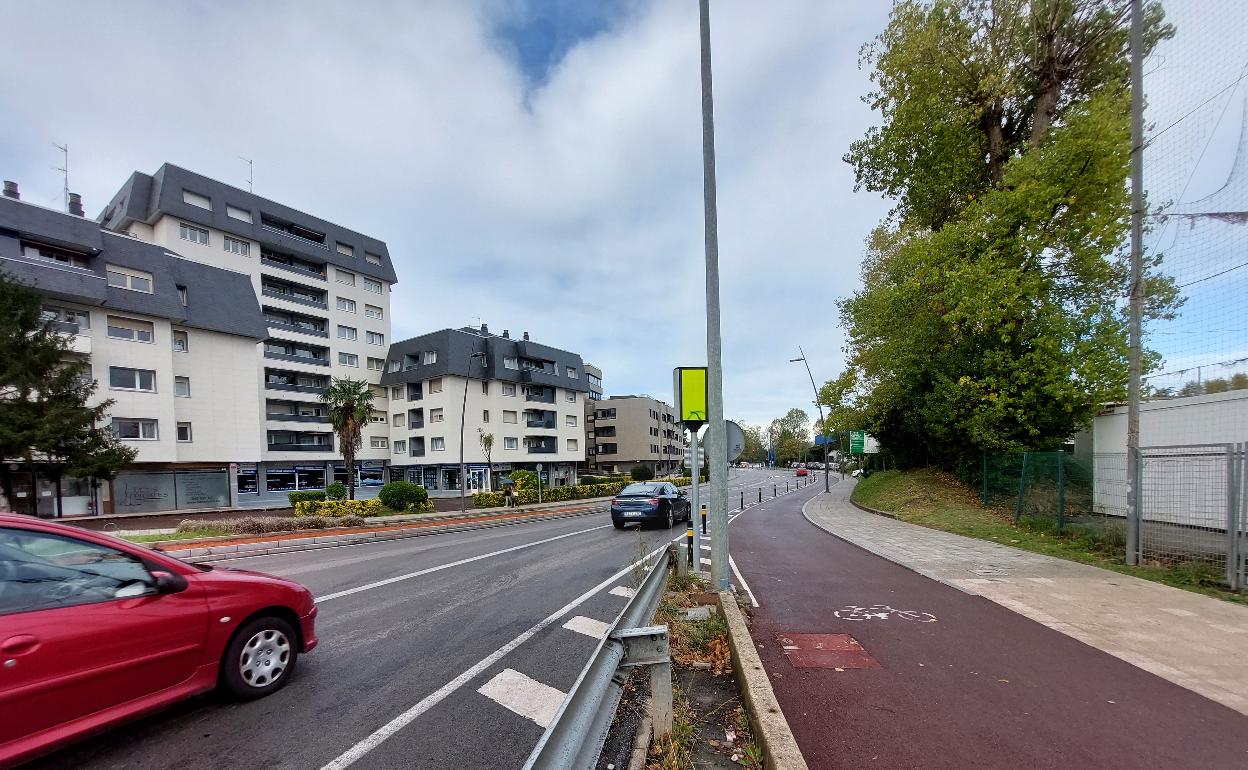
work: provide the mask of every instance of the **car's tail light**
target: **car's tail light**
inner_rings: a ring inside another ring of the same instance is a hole
[[[647,502],[652,505],[658,505],[660,501],[660,499],[656,497],[654,498],[649,498]]]

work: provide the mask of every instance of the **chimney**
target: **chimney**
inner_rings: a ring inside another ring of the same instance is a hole
[[[528,332],[526,331],[524,332],[523,333],[523,340],[525,341],[529,341],[530,337]]]
[[[6,180],[3,183],[3,196],[16,200],[20,200],[20,195],[17,182]]]
[[[507,339],[509,339],[509,330],[504,329],[502,333],[502,338]]]
[[[482,325],[481,323],[480,331],[482,335],[485,335],[489,333],[488,329],[488,325],[483,323]]]
[[[69,213],[80,217],[84,216],[84,211],[81,200],[81,196],[76,193],[69,193],[68,211]]]

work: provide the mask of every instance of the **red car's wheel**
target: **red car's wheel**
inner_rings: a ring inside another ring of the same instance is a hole
[[[223,685],[236,697],[245,700],[252,700],[268,695],[284,686],[294,671],[298,655],[298,637],[289,623],[279,617],[267,616],[254,619],[240,628],[227,648],[221,663]]]

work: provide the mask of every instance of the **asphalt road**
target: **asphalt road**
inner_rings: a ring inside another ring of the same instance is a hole
[[[859,548],[816,527],[801,515],[801,505],[823,489],[821,484],[746,511],[732,526],[732,555],[759,601],[751,631],[782,706],[810,768],[933,768],[1186,768],[1216,770],[1248,767],[1248,718],[981,597],[966,594]],[[786,655],[780,638],[797,634],[851,634],[880,668],[797,668]],[[835,616],[851,606],[884,605],[914,614],[851,615],[856,621]]]
[[[627,565],[679,534],[679,530],[615,531],[604,508],[601,514],[491,529],[217,562],[218,566],[251,569],[289,577],[307,585],[318,598],[320,648],[300,659],[295,676],[280,693],[252,703],[234,703],[212,694],[111,731],[30,764],[29,768],[125,768],[132,770],[219,768],[520,768],[543,731],[542,724],[576,678],[596,646],[595,624],[610,624],[627,603],[627,588],[635,581]],[[731,480],[734,490],[769,483],[775,471],[742,471]],[[574,617],[582,632],[563,627]]]

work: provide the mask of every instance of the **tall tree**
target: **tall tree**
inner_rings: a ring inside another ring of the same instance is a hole
[[[482,429],[478,427],[479,438],[479,442],[484,456],[487,462],[487,471],[491,486],[493,483],[492,458],[492,451],[494,446],[495,438],[493,433],[486,432]]]
[[[90,404],[97,386],[86,358],[72,354],[70,337],[57,332],[42,314],[42,298],[36,291],[0,273],[0,459],[23,459],[27,472],[34,474],[37,462],[52,473],[109,479],[135,458],[136,450],[121,444],[111,427],[101,425],[114,401],[106,400]]]
[[[763,428],[759,426],[742,424],[744,436],[744,448],[740,459],[745,462],[754,463],[764,463],[767,458],[767,437]]]
[[[852,145],[845,159],[854,167],[858,186],[896,198],[892,215],[871,234],[863,267],[863,289],[840,305],[849,336],[850,370],[829,385],[834,427],[868,428],[901,458],[926,463],[968,455],[977,447],[1004,448],[1060,442],[1089,420],[1099,404],[1125,394],[1127,346],[1123,307],[1127,273],[1123,243],[1130,215],[1126,178],[1130,151],[1127,41],[1129,0],[898,0],[884,32],[863,50],[876,88],[867,99],[884,121]],[[1179,301],[1172,282],[1154,274],[1149,277],[1150,315],[1170,314]],[[1171,33],[1156,2],[1149,2],[1145,20],[1148,48]]]
[[[798,460],[810,448],[812,435],[809,415],[801,409],[793,408],[788,411],[784,417],[774,420],[769,427],[770,438],[776,454],[777,463],[786,463]]]
[[[331,384],[322,395],[320,400],[327,405],[328,416],[339,442],[339,451],[344,460],[348,478],[348,498],[353,500],[355,489],[355,455],[362,446],[363,430],[371,414],[374,395],[369,384],[365,381],[348,378],[333,378]]]

